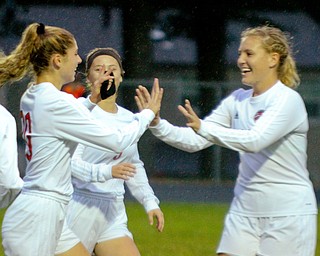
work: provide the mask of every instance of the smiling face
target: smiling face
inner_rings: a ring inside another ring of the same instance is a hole
[[[117,91],[121,81],[122,83],[121,69],[117,60],[113,57],[109,55],[98,55],[93,61],[88,71],[88,75],[87,78],[90,83],[92,83],[98,79],[102,67],[104,64],[107,71],[109,68],[113,68],[113,73],[115,81],[116,89]]]
[[[61,73],[62,77],[64,83],[68,83],[74,81],[76,72],[78,66],[82,61],[78,53],[78,47],[76,41],[75,41],[73,46],[68,49],[66,55],[62,58],[64,63],[61,69]]]
[[[251,86],[255,91],[255,89],[264,91],[264,88],[268,89],[271,86],[277,81],[277,66],[279,61],[279,57],[277,53],[268,53],[263,47],[262,43],[262,39],[258,36],[250,36],[242,38],[238,52],[239,53],[237,64],[241,71],[242,79],[242,83],[246,85]]]

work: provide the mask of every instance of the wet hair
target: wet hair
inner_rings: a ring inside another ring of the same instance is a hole
[[[0,55],[0,86],[8,82],[12,83],[20,80],[26,76],[37,76],[47,69],[52,55],[57,53],[62,55],[66,55],[68,49],[75,45],[75,38],[70,32],[60,27],[46,26],[41,23],[32,23],[23,32],[20,42],[12,52],[8,56]]]
[[[109,47],[107,48],[96,48],[90,51],[87,56],[86,61],[86,65],[85,70],[86,68],[86,74],[88,74],[88,70],[89,70],[95,58],[101,55],[106,55],[111,56],[116,59],[119,65],[121,72],[121,76],[123,77],[125,72],[122,65],[122,61],[121,57],[117,51],[113,48]]]
[[[290,88],[297,88],[300,83],[300,79],[297,70],[296,66],[295,61],[292,55],[291,40],[289,33],[284,32],[278,28],[268,25],[264,25],[253,28],[249,28],[245,30],[241,33],[241,39],[251,36],[257,36],[261,38],[262,45],[265,50],[269,53],[278,53],[280,57],[277,71],[280,81]]]

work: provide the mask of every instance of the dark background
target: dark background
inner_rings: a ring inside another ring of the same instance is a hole
[[[319,101],[320,89],[319,85],[320,50],[319,46],[320,32],[320,5],[309,1],[237,1],[233,0],[213,1],[209,4],[204,1],[145,1],[139,0],[101,1],[36,1],[9,0],[0,2],[0,48],[8,53],[15,47],[24,29],[29,23],[36,22],[64,27],[71,31],[77,39],[81,56],[84,60],[87,52],[92,48],[110,46],[116,48],[124,59],[125,79],[120,89],[119,103],[133,111],[137,111],[133,97],[135,88],[139,83],[151,87],[153,77],[159,77],[161,85],[166,89],[161,112],[161,116],[178,125],[184,125],[184,120],[175,107],[186,98],[190,99],[201,117],[205,116],[218,102],[232,90],[240,86],[240,78],[235,64],[240,33],[244,28],[269,23],[293,34],[294,49],[302,84],[299,90],[305,100],[310,117],[309,162],[309,170],[316,187],[320,182],[318,153],[319,127]],[[234,181],[237,174],[238,155],[234,152],[220,147],[212,147],[197,153],[189,154],[170,147],[156,139],[147,131],[140,141],[139,146],[141,157],[145,163],[149,177],[199,179],[220,182]],[[0,102],[6,106],[17,119],[18,129],[20,129],[20,121],[18,117],[20,96],[28,81],[22,81],[0,91]],[[18,136],[21,151],[20,170],[24,173],[23,144],[20,134]]]

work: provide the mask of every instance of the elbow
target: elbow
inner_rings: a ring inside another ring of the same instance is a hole
[[[251,153],[257,153],[261,151],[264,147],[260,145],[254,144],[249,144],[251,145],[246,145],[243,149],[244,152]]]

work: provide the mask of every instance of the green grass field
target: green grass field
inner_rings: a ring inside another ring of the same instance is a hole
[[[133,202],[126,202],[129,221],[129,228],[133,234],[137,245],[140,251],[143,256],[180,256],[215,255],[215,249],[219,240],[223,225],[224,216],[228,208],[229,204],[205,203],[181,203],[165,202],[160,205],[165,215],[165,227],[164,232],[160,233],[153,227],[148,224],[147,216],[140,204]],[[320,242],[318,237],[318,249],[316,255],[320,255]],[[0,214],[1,222],[5,210],[1,210]],[[1,249],[0,256],[4,255]],[[318,235],[320,230],[318,225]]]

